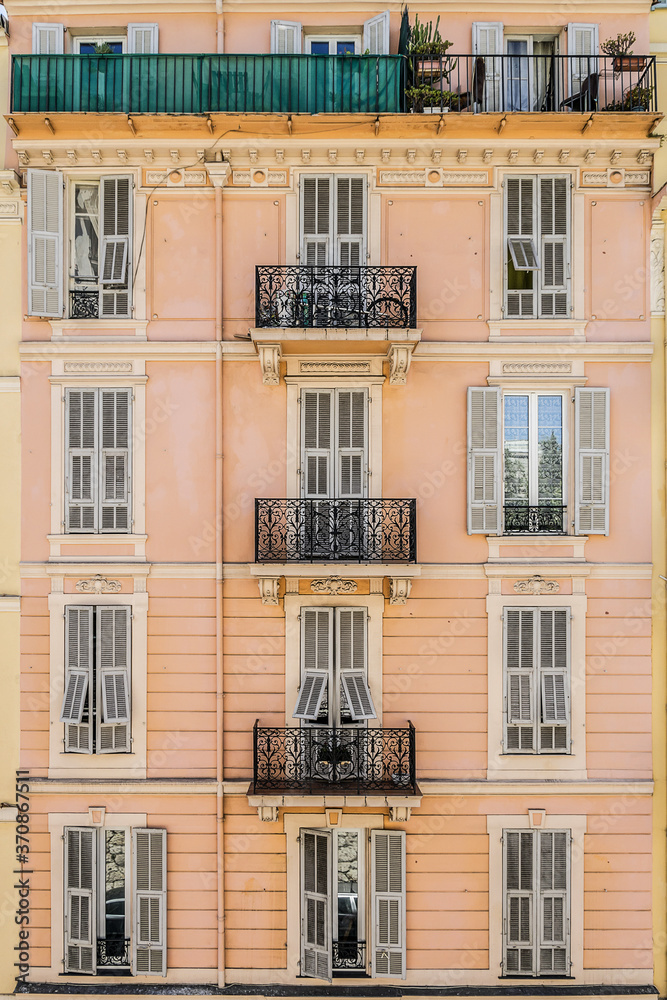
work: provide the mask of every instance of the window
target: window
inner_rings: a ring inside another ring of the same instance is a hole
[[[504,612],[504,682],[505,722],[504,753],[554,754],[570,752],[570,608],[529,608],[505,607]]]
[[[570,974],[569,886],[571,831],[503,830],[504,901],[503,924],[504,929],[503,972],[504,976],[565,976]]]
[[[331,727],[358,725],[376,716],[367,676],[367,608],[347,608],[303,607],[301,611],[301,683],[293,716],[305,723]],[[343,765],[339,761],[321,762],[317,770],[325,779],[329,770]],[[354,767],[354,760],[349,760],[349,766]]]
[[[130,717],[131,609],[126,607],[112,606],[75,606],[65,607],[65,685],[60,720],[65,726],[65,752],[86,754],[127,753],[131,750]]]
[[[32,50],[33,54],[53,55],[58,54],[62,54],[64,50],[64,25],[56,23],[33,23],[32,28]]]
[[[130,506],[130,454],[132,393],[130,389],[92,389],[67,389],[65,396],[66,415],[65,526],[68,533],[80,532],[93,533],[129,533],[132,525]]]
[[[553,37],[528,34],[530,35],[506,35],[504,41],[506,73],[505,111],[555,111],[554,89],[557,85],[554,57],[558,52],[557,39]]]
[[[125,50],[126,38],[121,36],[95,35],[89,36],[75,36],[73,40],[73,54],[95,54],[101,50],[111,54],[122,54]]]
[[[359,25],[359,34],[337,32],[335,26],[325,35],[306,35],[306,53],[316,55],[343,55],[360,52],[375,55],[389,54],[389,11],[386,11]],[[300,53],[302,49],[303,25],[299,22],[278,21],[271,21],[271,52],[278,54]]]
[[[66,827],[64,831],[65,915],[65,973],[105,974],[112,970],[139,975],[166,975],[166,831],[159,829],[125,829],[78,827]]]
[[[574,482],[574,534],[609,534],[609,389],[575,388],[574,459],[571,464],[567,462],[566,445],[568,439],[567,404],[569,393],[528,391],[520,392],[472,387],[468,391],[468,533],[512,533],[535,532],[556,534],[566,532],[568,527],[567,482],[568,465]]]
[[[506,176],[504,181],[506,246],[505,261],[505,317],[510,318],[566,318],[570,316],[569,294],[570,278],[570,178],[565,176],[527,175]]]
[[[56,171],[28,170],[29,272],[29,314],[60,319],[63,314],[63,268],[66,253],[69,263],[68,294],[68,315],[79,319],[126,317],[131,316],[131,206],[132,178],[128,176],[107,176],[95,179],[81,179],[72,183],[68,191],[70,211],[67,232],[69,236],[68,249],[64,251],[65,239],[63,205],[64,192],[63,175]]]
[[[366,263],[366,178],[361,176],[321,175],[302,175],[300,181],[301,205],[301,263],[309,265],[362,265]]]
[[[301,473],[303,496],[310,498],[361,498],[367,494],[368,468],[368,395],[365,389],[345,390],[337,389],[309,390],[303,389],[301,395],[302,431],[302,450]]]
[[[301,975],[330,981],[336,973],[345,970],[369,971],[372,977],[405,978],[405,833],[371,830],[370,857],[367,857],[367,830],[339,830],[301,829],[300,834],[301,878]],[[366,953],[365,927],[371,929],[371,939]],[[364,873],[370,868],[370,879]]]
[[[357,54],[360,52],[361,36],[317,36],[306,36],[306,53],[313,55],[344,55]]]

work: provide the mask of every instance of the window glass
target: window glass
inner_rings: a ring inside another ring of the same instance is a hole
[[[505,500],[524,503],[529,503],[529,396],[510,395],[504,397],[504,474]]]
[[[359,935],[359,831],[338,831],[337,836],[336,868],[337,878],[337,932],[339,961],[346,963],[356,961]]]
[[[74,275],[78,279],[97,282],[99,253],[99,187],[96,183],[76,184],[75,191]]]
[[[311,41],[310,46],[310,50],[311,54],[316,55],[329,55],[329,41]]]
[[[355,46],[354,41],[337,41],[337,55],[355,54]]]
[[[506,505],[562,506],[563,498],[563,396],[532,393],[524,395],[508,394],[504,396],[503,406],[504,439],[503,446],[504,472],[504,495]]]
[[[107,959],[119,959],[123,957],[126,928],[126,897],[125,830],[104,830],[104,837],[104,936],[106,940]]]
[[[95,54],[96,50],[96,46],[108,46],[111,51],[111,54],[122,54],[123,48],[123,43],[119,40],[110,40],[98,39],[100,40],[87,42],[81,41],[79,44],[79,54]]]
[[[538,474],[538,504],[561,503],[563,494],[562,435],[562,397],[558,395],[549,396],[541,395],[537,399],[538,409]]]

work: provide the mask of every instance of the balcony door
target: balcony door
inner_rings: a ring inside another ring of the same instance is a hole
[[[363,502],[368,490],[368,395],[366,389],[303,389],[301,396],[301,492],[305,502],[303,506],[301,540],[311,558],[326,559],[346,557],[358,559],[364,550],[365,506]]]

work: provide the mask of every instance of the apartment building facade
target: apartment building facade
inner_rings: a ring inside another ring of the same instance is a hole
[[[538,6],[421,4],[404,17],[398,5],[209,4],[69,5],[53,14],[21,0],[12,9],[11,162],[22,179],[22,669],[21,766],[31,772],[31,992],[151,989],[275,986],[295,995],[322,988],[493,988],[500,991],[652,993],[662,968],[653,937],[666,901],[653,872],[651,294],[652,162],[659,118],[646,3]],[[609,55],[603,42],[631,31],[636,55]],[[433,24],[429,43],[416,48],[417,17]]]

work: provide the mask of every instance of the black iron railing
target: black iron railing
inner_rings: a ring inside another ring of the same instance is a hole
[[[332,971],[365,971],[366,967],[366,941],[343,941],[332,941]]]
[[[416,267],[410,266],[257,266],[256,273],[255,323],[257,327],[283,328],[292,327],[412,328],[416,326]]]
[[[297,498],[293,499],[256,499],[255,504],[255,562],[308,562],[312,561],[393,562],[416,562],[416,499],[334,499],[318,500]]]
[[[97,968],[105,968],[130,967],[130,939],[112,937],[97,939]]]
[[[55,55],[15,55],[12,62],[12,111],[16,113],[37,112],[152,114],[260,113],[394,113],[404,111],[405,59],[401,56],[351,56],[196,54],[61,54]]]
[[[334,728],[314,726],[287,728],[260,728],[257,719],[253,731],[253,792],[258,793],[271,791],[290,793],[310,793],[325,792],[335,789],[354,794],[370,791],[416,794],[415,728],[410,722],[407,728],[383,729],[352,727]]]
[[[84,319],[99,318],[100,304],[100,297],[99,290],[93,289],[73,289],[69,291],[70,303],[70,308],[69,317],[72,319]]]
[[[447,55],[440,56],[423,55],[409,60],[407,95],[408,107],[415,111],[526,112],[607,112],[657,111],[655,56],[613,56],[602,55],[580,56],[536,55]]]
[[[504,505],[504,533],[536,533],[565,534],[567,529],[565,520],[567,508],[565,506],[547,505],[532,506],[516,504]]]

